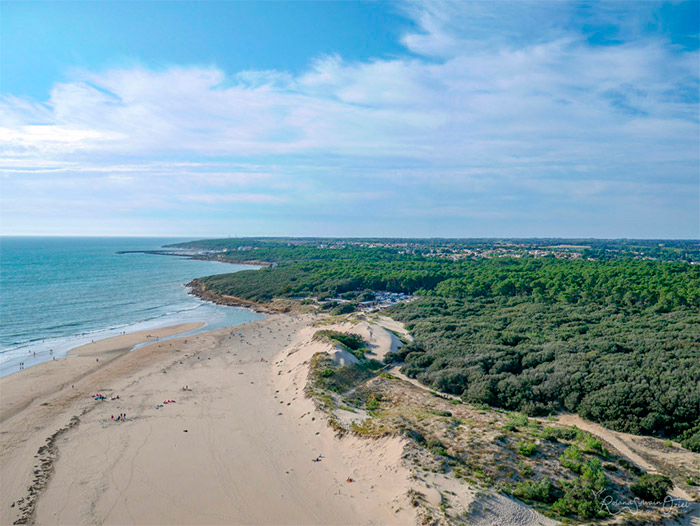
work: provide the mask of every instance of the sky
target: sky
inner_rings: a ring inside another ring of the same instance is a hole
[[[130,1],[48,2],[0,0],[0,235],[276,236],[700,238],[700,2],[440,1],[358,2]]]

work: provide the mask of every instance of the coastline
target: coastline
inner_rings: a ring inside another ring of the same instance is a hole
[[[3,324],[0,333],[0,377],[64,356],[74,347],[121,334],[163,327],[180,323],[206,320],[207,326],[199,331],[214,329],[259,319],[260,315],[248,310],[225,308],[211,302],[204,302],[189,294],[184,284],[197,277],[260,268],[254,265],[225,264],[217,260],[148,256],[147,251],[173,242],[175,238],[48,238],[17,237],[3,245],[2,301]],[[116,254],[125,249],[129,252],[125,255]]]
[[[315,316],[275,314],[257,322],[154,343],[130,352],[105,352],[96,363],[94,354],[58,360],[29,371],[39,378],[53,378],[58,387],[29,400],[0,423],[0,464],[5,482],[0,489],[0,523],[83,524],[129,524],[152,523],[191,524],[293,523],[298,524],[404,524],[413,522],[413,511],[405,501],[409,472],[401,465],[402,441],[396,437],[370,441],[348,436],[340,440],[303,393],[307,365],[304,358],[315,349],[308,338]],[[29,397],[27,374],[0,379],[0,390],[4,395],[11,387]],[[127,413],[126,422],[116,422],[110,417]],[[90,395],[101,393],[108,399],[96,401]],[[113,341],[107,348],[117,348],[125,344]],[[48,372],[51,366],[59,366],[52,377]],[[80,369],[89,362],[92,369]]]
[[[2,398],[0,405],[0,425],[38,399],[62,390],[68,385],[74,385],[83,377],[90,374],[124,354],[129,352],[137,345],[151,341],[156,342],[160,339],[192,331],[203,326],[205,322],[194,322],[181,324],[108,338],[74,348],[68,352],[67,356],[44,362],[0,378],[0,391]]]
[[[269,303],[265,304],[229,295],[220,295],[210,291],[206,290],[206,286],[198,279],[194,279],[185,285],[190,289],[188,293],[204,301],[226,306],[234,306],[247,308],[261,314],[267,314],[288,313],[292,309],[291,305],[280,305]]]
[[[149,342],[156,342],[161,338],[165,338],[179,334],[186,333],[196,330],[204,326],[206,322],[191,322],[174,325],[156,329],[140,331],[103,339],[71,349],[67,354],[69,356],[97,356],[112,352],[131,350],[137,345]]]

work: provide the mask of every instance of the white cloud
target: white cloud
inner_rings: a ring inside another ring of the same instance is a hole
[[[72,80],[56,84],[48,100],[39,102],[13,97],[0,100],[0,167],[5,171],[4,180],[65,174],[98,178],[105,173],[124,186],[147,183],[154,193],[173,194],[172,181],[191,202],[287,204],[279,191],[335,193],[341,201],[352,195],[386,195],[386,178],[410,182],[404,199],[417,200],[418,185],[450,186],[455,196],[519,190],[543,197],[555,193],[576,200],[614,193],[624,199],[625,189],[666,179],[687,187],[689,175],[698,168],[698,51],[680,52],[660,37],[632,37],[626,44],[591,46],[585,33],[564,23],[576,16],[570,4],[533,2],[504,4],[423,2],[404,4],[418,28],[401,40],[415,56],[348,63],[339,56],[320,57],[300,75],[274,71],[225,72],[217,68],[181,67],[153,71],[142,67],[96,72],[74,71]],[[600,11],[606,20],[623,21],[615,4],[603,4]],[[238,185],[252,186],[251,192],[237,194],[225,191]],[[361,180],[371,187],[347,189]]]

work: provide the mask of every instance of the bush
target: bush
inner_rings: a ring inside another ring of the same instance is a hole
[[[409,354],[414,353],[425,353],[425,349],[413,342],[403,345],[395,351],[387,353],[384,359],[385,363],[400,362],[404,362]]]
[[[604,455],[604,452],[601,441],[592,436],[590,433],[585,433],[583,437],[580,442],[582,451],[588,453]]]
[[[443,443],[436,439],[432,439],[427,442],[427,446],[430,451],[437,455],[444,456],[449,456],[446,448]]]
[[[534,472],[532,468],[521,460],[518,463],[519,472],[522,477],[527,478],[531,477],[532,476]]]
[[[518,484],[514,490],[513,495],[518,498],[527,501],[534,501],[546,503],[551,503],[554,499],[553,487],[549,479],[546,477],[538,481],[526,481]]]
[[[582,432],[578,429],[573,427],[545,426],[540,432],[541,438],[554,442],[561,440],[573,441],[582,436]]]
[[[619,459],[619,464],[630,471],[634,474],[639,476],[643,474],[644,473],[640,468],[626,460],[627,459],[621,458],[623,459]]]
[[[684,433],[680,441],[682,446],[691,451],[698,453],[700,453],[700,424],[694,429],[689,430]]]
[[[535,443],[531,442],[522,442],[518,444],[518,452],[523,455],[529,457],[533,455],[537,452],[537,448]]]
[[[351,333],[346,333],[338,331],[328,330],[318,330],[313,337],[317,338],[326,338],[339,343],[351,350],[357,350],[363,348],[366,344],[365,340],[359,334]]]
[[[336,315],[340,315],[352,313],[356,311],[357,304],[352,302],[346,302],[348,303],[343,303],[332,309],[331,314]]]
[[[673,487],[673,483],[669,477],[663,475],[646,473],[641,476],[630,488],[634,495],[646,501],[657,502],[662,502],[667,495],[669,490]]]
[[[528,417],[523,414],[512,414],[509,418],[504,425],[504,429],[511,431],[517,431],[521,427],[525,427],[528,425],[529,421]]]
[[[379,400],[374,396],[376,395],[371,395],[367,401],[366,404],[366,409],[371,411],[374,410],[379,409],[380,405],[380,404]]]
[[[559,458],[561,464],[576,473],[581,473],[583,466],[582,461],[583,459],[580,448],[577,445],[573,444],[567,448]]]
[[[428,412],[434,415],[444,417],[451,417],[452,413],[450,411],[440,410],[429,410]]]
[[[562,515],[577,516],[582,519],[599,518],[604,517],[609,514],[600,502],[607,485],[607,480],[602,470],[601,463],[597,458],[591,458],[582,467],[581,474],[578,478],[570,482],[563,482],[565,495],[554,503],[553,510]]]

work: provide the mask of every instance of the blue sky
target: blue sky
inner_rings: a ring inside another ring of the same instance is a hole
[[[237,235],[462,236],[700,238],[699,2],[520,2],[66,2],[0,2],[0,234],[229,236]]]

